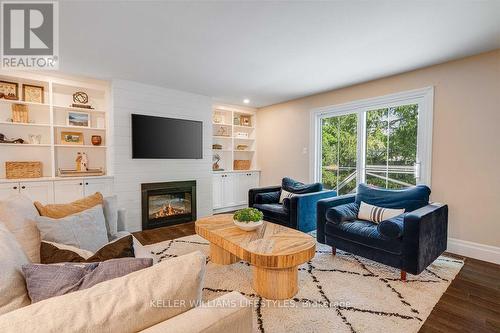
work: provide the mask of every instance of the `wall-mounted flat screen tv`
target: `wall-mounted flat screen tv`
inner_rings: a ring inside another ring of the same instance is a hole
[[[202,159],[202,121],[197,121],[149,116],[136,114],[132,114],[132,157],[136,159]]]

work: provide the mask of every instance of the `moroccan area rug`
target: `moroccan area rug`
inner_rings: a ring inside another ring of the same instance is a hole
[[[203,296],[204,301],[213,299],[231,291],[237,291],[251,300],[254,307],[254,327],[257,332],[340,332],[417,332],[451,282],[463,266],[463,261],[441,256],[423,272],[418,277],[408,274],[407,282],[399,281],[400,271],[358,256],[338,250],[336,256],[332,256],[330,247],[318,243],[315,257],[309,262],[299,266],[299,290],[293,299],[280,301],[267,300],[257,296],[251,286],[252,269],[247,263],[242,261],[227,266],[210,263],[208,242],[196,234],[147,246],[137,246],[136,255],[141,257],[150,256],[157,262],[162,261],[198,250],[207,255],[207,269],[204,283]]]

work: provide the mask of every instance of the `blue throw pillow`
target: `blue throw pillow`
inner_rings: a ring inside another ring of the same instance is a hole
[[[405,214],[402,214],[395,217],[380,222],[377,226],[379,233],[386,237],[391,239],[395,239],[399,238],[403,235],[404,225],[404,220]]]
[[[282,188],[287,191],[296,194],[302,194],[318,192],[322,191],[323,188],[321,183],[306,184],[299,182],[287,177],[286,177],[282,179]]]
[[[336,224],[344,222],[351,221],[356,219],[359,211],[359,205],[355,203],[347,203],[349,204],[338,205],[340,206],[333,207],[327,210],[326,215],[326,220],[332,223],[336,223]]]
[[[431,192],[430,188],[424,185],[419,185],[401,190],[391,190],[367,186],[366,184],[359,184],[356,196],[356,203],[360,204],[362,201],[369,204],[385,208],[404,208],[406,212],[410,212],[428,205],[429,201],[429,197]]]

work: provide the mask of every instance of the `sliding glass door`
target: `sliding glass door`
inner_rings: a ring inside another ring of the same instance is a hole
[[[366,111],[366,135],[365,166],[364,171],[366,183],[380,187],[393,189],[397,189],[415,185],[417,176],[417,143],[418,121],[418,104],[400,105],[399,106]]]
[[[323,183],[326,189],[335,189],[340,194],[355,192],[358,183],[365,183],[383,188],[400,189],[421,183],[430,184],[430,170],[432,123],[432,89],[428,89],[378,98],[371,102],[367,100],[313,112],[315,151],[314,179]]]
[[[322,119],[322,166],[321,168],[322,182],[325,188],[330,189],[336,189],[338,193],[344,194],[349,192],[356,188],[357,160],[357,114],[350,114],[348,115],[330,117]]]

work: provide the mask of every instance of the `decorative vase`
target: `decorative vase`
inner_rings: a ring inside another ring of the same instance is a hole
[[[98,135],[94,135],[91,137],[91,141],[94,146],[98,146],[101,145],[102,141],[102,137]]]
[[[263,224],[263,220],[262,220],[255,222],[242,222],[235,220],[233,220],[233,222],[236,226],[242,230],[247,231],[252,231],[258,228]]]

